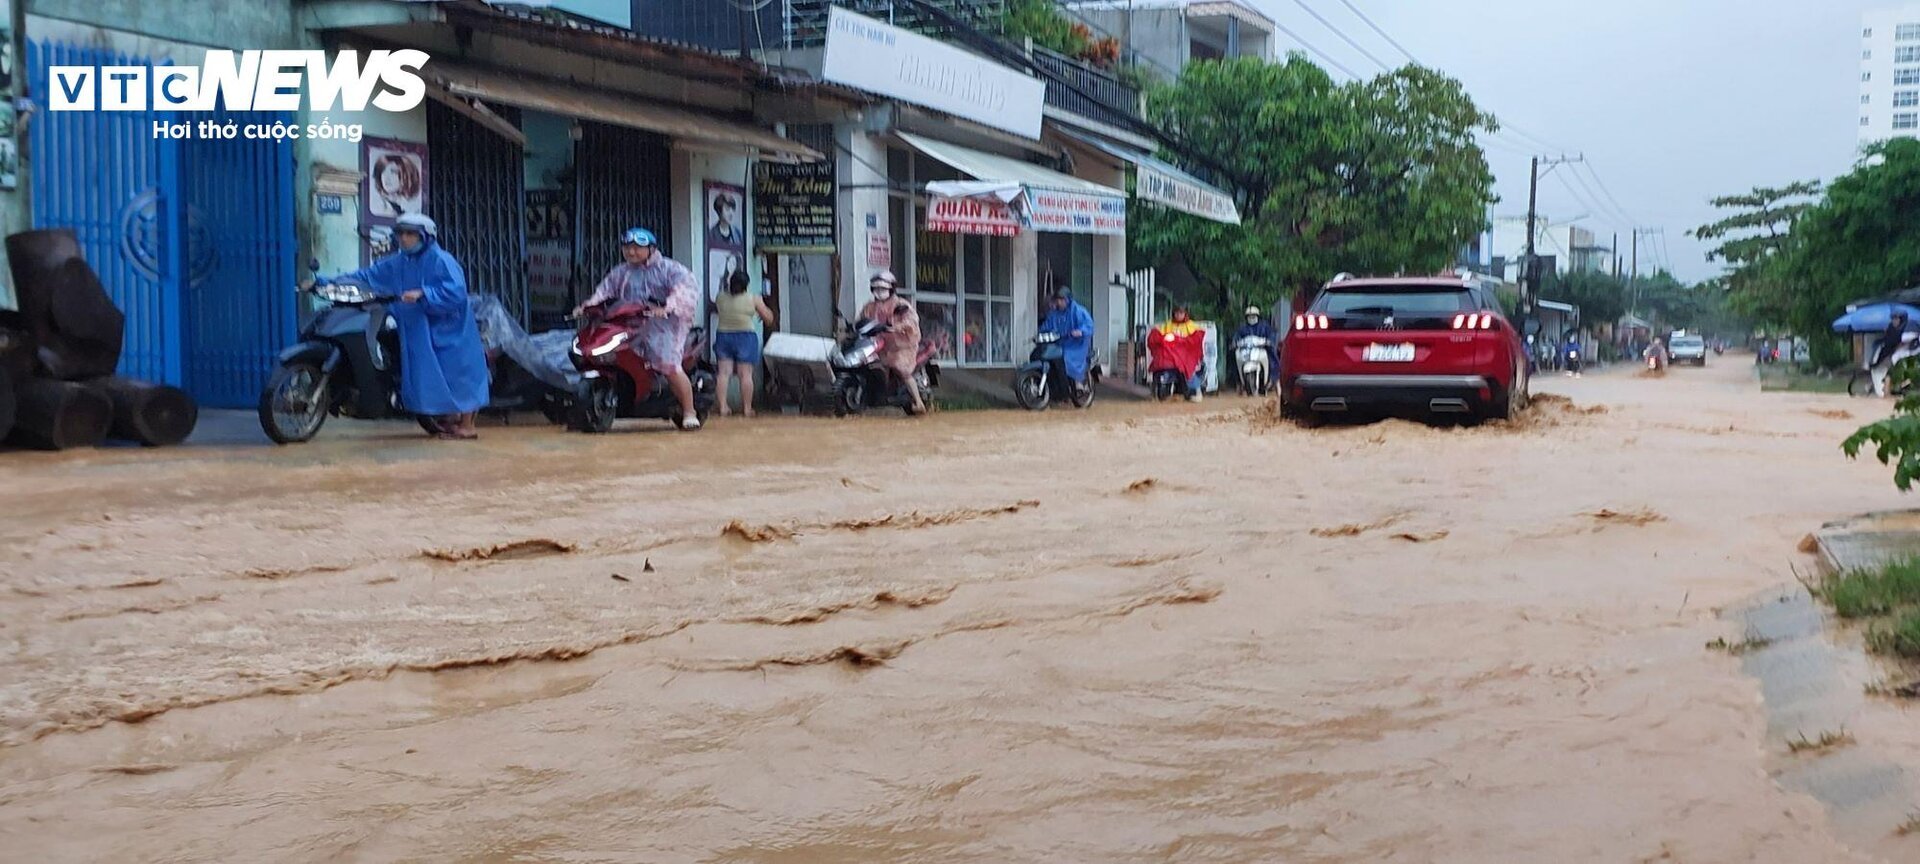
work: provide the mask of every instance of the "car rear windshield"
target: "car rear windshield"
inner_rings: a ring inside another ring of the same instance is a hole
[[[1316,304],[1316,311],[1327,316],[1334,329],[1373,329],[1385,326],[1387,317],[1394,319],[1393,326],[1402,329],[1451,327],[1452,317],[1461,312],[1479,311],[1473,297],[1466,289],[1449,286],[1411,286],[1403,289],[1385,289],[1374,287],[1353,290],[1331,289],[1324,293]]]
[[[1677,337],[1672,340],[1672,346],[1676,348],[1687,348],[1704,347],[1704,339],[1701,337]]]

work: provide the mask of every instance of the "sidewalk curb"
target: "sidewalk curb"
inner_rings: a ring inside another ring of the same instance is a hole
[[[1844,572],[1875,567],[1894,561],[1920,557],[1920,509],[1872,512],[1824,524],[1813,535],[1821,563],[1830,572]]]

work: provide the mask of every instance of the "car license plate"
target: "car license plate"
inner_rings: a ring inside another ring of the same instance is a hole
[[[1411,362],[1415,360],[1415,347],[1412,343],[1390,344],[1373,343],[1366,346],[1363,352],[1363,360],[1367,362]]]

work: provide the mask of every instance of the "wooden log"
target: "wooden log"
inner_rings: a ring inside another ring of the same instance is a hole
[[[8,440],[22,446],[55,450],[94,446],[104,440],[112,422],[113,403],[103,392],[84,384],[37,378],[19,383],[16,392],[16,412],[15,423]]]
[[[0,441],[4,441],[10,432],[14,424],[16,415],[17,400],[12,376],[6,368],[0,368]]]
[[[123,344],[125,319],[82,254],[71,230],[52,229],[17,233],[7,237],[6,244],[21,320],[19,326],[30,334],[37,376],[74,381],[114,374]]]
[[[115,377],[94,380],[88,384],[106,393],[113,405],[113,418],[109,434],[112,438],[134,441],[147,446],[170,446],[185,440],[192,433],[197,421],[197,402],[187,393],[177,387],[125,378]]]

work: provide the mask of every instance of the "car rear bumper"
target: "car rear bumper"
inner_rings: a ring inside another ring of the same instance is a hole
[[[1467,413],[1487,408],[1497,397],[1495,384],[1483,375],[1428,375],[1406,374],[1363,375],[1351,374],[1303,374],[1293,379],[1288,385],[1288,401],[1295,407],[1323,412],[1336,412],[1366,409],[1411,409],[1445,413]]]

